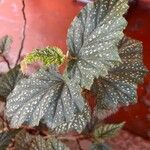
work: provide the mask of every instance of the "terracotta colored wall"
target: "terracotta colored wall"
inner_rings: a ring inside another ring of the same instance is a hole
[[[0,0],[0,37],[6,34],[8,34],[12,36],[14,40],[11,51],[8,56],[7,56],[13,67],[20,51],[22,56],[31,51],[33,48],[44,47],[48,45],[54,45],[59,47],[66,51],[66,43],[65,45],[67,30],[71,21],[81,8],[82,8],[83,4],[74,2],[71,0],[9,0]],[[144,86],[140,86],[139,90],[139,100],[138,104],[131,106],[122,108],[118,113],[110,117],[109,116],[109,121],[115,122],[126,121],[126,129],[144,136],[147,137],[150,131],[150,117],[148,116],[150,113],[150,76],[146,78]],[[140,1],[134,1],[126,17],[129,22],[128,26],[126,30],[126,34],[139,40],[143,41],[144,49],[144,62],[150,70],[150,46],[149,42],[150,36],[150,0],[142,0]],[[2,62],[0,64],[0,72],[7,70],[6,64]]]
[[[22,53],[22,56],[31,51],[33,48],[44,47],[48,45],[54,45],[59,47],[66,51],[66,40],[67,28],[69,27],[70,23],[74,17],[79,11],[82,7],[82,5],[71,0],[16,0],[1,0],[0,3],[0,37],[6,34],[12,35],[14,43],[8,57],[11,57],[11,61],[13,65],[16,60],[17,55],[18,56],[19,51],[21,47],[22,41],[24,37],[23,32],[25,29],[25,39],[23,44],[23,48],[21,49]],[[5,66],[2,62],[0,65],[0,71],[4,71],[5,70]],[[24,17],[23,11],[23,7],[24,9],[25,16]],[[26,26],[24,26],[25,24],[26,22]],[[25,4],[22,3],[24,2]]]

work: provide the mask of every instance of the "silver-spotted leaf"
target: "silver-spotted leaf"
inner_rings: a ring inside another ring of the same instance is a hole
[[[11,142],[12,138],[16,137],[15,136],[18,132],[18,130],[9,130],[11,131],[6,131],[0,132],[0,150],[6,150],[6,149]]]
[[[90,146],[90,150],[111,150],[111,148],[106,144],[93,144]]]
[[[1,54],[9,50],[10,48],[10,46],[12,42],[11,36],[10,38],[8,35],[5,36],[0,39],[0,54]]]
[[[43,137],[39,136],[35,136],[31,135],[24,130],[21,131],[16,135],[15,140],[15,150],[69,150],[69,148],[67,148],[64,144],[57,140],[58,139],[52,138],[44,139]]]
[[[84,100],[82,96],[81,95],[81,88],[73,81],[63,77],[55,68],[56,67],[52,67],[47,70],[43,68],[38,71],[34,74],[33,74],[27,79],[25,79],[21,80],[20,84],[16,85],[16,86],[12,93],[8,96],[7,100],[6,109],[6,116],[10,119],[10,123],[12,127],[18,128],[19,127],[24,123],[25,123],[31,126],[35,126],[39,125],[40,120],[41,121],[47,125],[49,127],[53,129],[58,126],[64,122],[69,122],[74,116],[74,114],[82,112],[82,111],[84,107]]]
[[[81,133],[85,128],[88,123],[88,121],[89,123],[91,118],[90,114],[90,110],[87,104],[86,104],[82,112],[83,113],[79,113],[75,114],[73,118],[68,122],[62,124],[55,128],[55,132],[58,133],[63,134],[61,133],[65,133],[71,131],[78,131],[76,132]]]
[[[58,140],[56,139],[48,139],[46,140],[41,137],[42,136],[38,136],[33,140],[30,150],[69,150],[69,148],[64,144]]]
[[[68,31],[68,38],[67,42],[69,50],[68,56],[70,60],[68,64],[67,73],[69,78],[74,79],[83,87],[90,90],[90,87],[93,82],[94,77],[105,76],[108,74],[108,70],[121,61],[118,52],[117,43],[122,39],[123,35],[123,30],[126,26],[126,21],[122,15],[127,11],[128,7],[128,0],[95,0],[97,1],[87,4],[87,6],[83,8],[79,14],[74,20],[71,25],[70,29]]]
[[[12,69],[5,74],[4,73],[0,79],[0,96],[6,98],[11,92],[14,88],[15,86],[20,80],[21,79],[23,78],[23,74],[21,73],[19,69],[21,68],[18,66],[16,66],[16,67]]]
[[[93,134],[95,139],[98,140],[102,140],[106,138],[109,138],[117,134],[119,130],[123,127],[124,123],[119,123],[121,124],[102,124],[96,127]]]
[[[110,70],[108,75],[105,77],[100,77],[97,79],[95,79],[94,83],[91,89],[92,89],[93,93],[95,93],[97,102],[97,106],[96,108],[99,112],[99,109],[111,108],[115,108],[118,106],[123,105],[127,105],[130,103],[135,103],[137,98],[137,94],[136,90],[137,88],[137,84],[142,82],[143,80],[144,75],[148,72],[146,68],[143,63],[142,52],[142,46],[141,42],[125,37],[124,37],[120,43],[119,46],[119,54],[122,60],[122,63]]]

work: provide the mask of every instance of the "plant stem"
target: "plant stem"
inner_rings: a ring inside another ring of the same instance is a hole
[[[79,150],[83,150],[78,139],[76,141],[78,145]]]
[[[9,70],[11,69],[10,64],[6,57],[4,56],[2,56],[2,57],[6,63]]]
[[[4,126],[5,126],[6,123],[6,127],[8,131],[10,129],[9,124],[7,120],[5,120],[3,115],[0,115],[0,117],[2,121]],[[5,128],[4,127],[4,129],[5,129]]]
[[[67,136],[69,135],[65,136],[60,136],[50,135],[47,137],[51,136],[49,137],[54,137],[58,139],[59,140],[67,140],[76,141],[77,139],[80,140],[88,139],[93,139],[92,135],[88,134],[89,135],[77,135]],[[92,140],[90,140],[90,141],[91,141]]]

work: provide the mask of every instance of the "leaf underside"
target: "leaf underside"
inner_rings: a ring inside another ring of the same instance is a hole
[[[64,79],[61,74],[60,75],[53,65],[49,70],[43,69],[41,69],[27,79],[23,79],[15,88],[12,93],[8,96],[7,100],[6,109],[6,116],[10,119],[10,123],[11,127],[15,127],[16,128],[20,127],[23,123],[27,124],[30,126],[38,126],[40,121],[44,123],[49,127],[53,129],[58,126],[65,122],[69,122],[74,116],[76,114],[82,112],[85,104],[84,105],[84,100],[82,96],[81,95],[81,88],[73,81],[68,79]]]
[[[19,69],[21,68],[18,66],[16,66],[16,67],[12,69],[7,73],[3,75],[2,76],[0,79],[0,96],[5,98],[11,93],[15,86],[20,80],[21,79],[23,78],[23,74],[21,73]],[[0,99],[1,100],[6,100],[4,99]]]
[[[71,131],[78,131],[76,132],[81,133],[85,128],[88,122],[90,122],[91,117],[90,115],[90,111],[88,105],[86,104],[82,112],[83,113],[75,114],[74,116],[70,121],[62,124],[57,127],[56,127],[54,131],[59,134],[59,133],[61,134]]]
[[[99,113],[101,109],[107,109],[116,108],[117,106],[124,105],[129,105],[129,103],[135,103],[137,98],[136,87],[137,89],[137,84],[142,82],[145,74],[148,72],[146,68],[143,63],[142,52],[142,46],[141,42],[131,39],[127,37],[124,37],[120,43],[119,46],[119,54],[122,60],[122,63],[110,70],[108,75],[105,77],[100,77],[97,79],[95,79],[94,83],[92,86],[91,90],[96,96],[97,103],[97,107],[96,108]]]
[[[95,77],[104,76],[108,75],[108,70],[121,61],[118,52],[117,48],[118,42],[122,39],[123,35],[123,30],[126,26],[126,21],[122,15],[127,11],[128,7],[128,0],[112,0],[108,1],[104,0],[96,0],[96,1],[88,4],[81,10],[80,14],[76,17],[72,23],[70,28],[68,31],[68,38],[67,43],[69,50],[69,56],[76,59],[72,59],[68,64],[67,71],[68,77],[77,81],[81,86],[89,90],[92,84]]]
[[[40,136],[36,136],[36,137],[31,135],[23,130],[21,132],[16,135],[15,142],[16,140],[15,145],[15,150],[69,150],[69,148],[68,148],[62,143],[56,139],[50,139],[50,138],[46,140]]]
[[[8,51],[10,48],[11,42],[12,44],[12,39],[7,35],[3,37],[0,39],[0,54],[1,54]]]

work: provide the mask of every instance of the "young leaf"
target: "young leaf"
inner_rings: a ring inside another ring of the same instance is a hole
[[[8,96],[7,100],[6,109],[6,115],[11,121],[10,123],[12,127],[19,128],[23,123],[27,123],[31,126],[35,126],[39,125],[40,120],[46,124],[48,126],[53,129],[61,124],[65,122],[69,122],[74,116],[74,114],[82,112],[84,107],[84,100],[82,96],[81,95],[81,88],[73,81],[63,77],[57,71],[54,67],[49,68],[49,70],[43,69],[41,69],[27,79],[23,79],[15,88],[12,93]]]
[[[80,83],[81,87],[88,89],[90,89],[90,87],[93,82],[94,77],[105,76],[108,74],[108,70],[121,61],[118,52],[117,43],[122,39],[123,35],[123,30],[127,24],[126,20],[121,16],[127,11],[128,7],[128,0],[108,0],[110,1],[102,0],[96,0],[95,2],[89,3],[86,7],[82,9],[79,15],[74,19],[68,32],[68,38],[67,42],[69,50],[69,56],[70,60],[68,64],[67,73],[70,78],[76,80],[76,82]]]
[[[93,93],[95,93],[97,102],[97,106],[96,108],[98,112],[102,108],[115,108],[118,106],[123,105],[127,105],[130,103],[135,103],[136,101],[136,90],[137,84],[143,81],[143,79],[144,75],[148,72],[146,68],[143,63],[142,54],[142,46],[141,42],[125,37],[124,37],[120,43],[119,48],[119,54],[123,62],[119,65],[110,70],[108,75],[105,77],[100,77],[97,79],[95,79],[95,81],[91,89]]]
[[[118,133],[119,130],[123,127],[124,123],[119,123],[121,124],[107,124],[101,125],[96,128],[94,132],[94,138],[98,141],[102,139],[109,138],[113,136],[117,133]]]
[[[21,63],[21,70],[23,71],[25,70],[27,65],[30,64],[34,63],[34,62],[38,61],[42,62],[44,66],[50,66],[51,64],[60,65],[64,60],[65,56],[62,52],[61,49],[60,49],[56,47],[47,47],[45,48],[39,49],[35,49],[32,53],[28,54]]]
[[[21,68],[18,66],[16,66],[16,67],[12,69],[7,73],[3,75],[2,76],[0,79],[0,96],[6,98],[11,92],[14,88],[16,84],[20,81],[21,78],[23,78],[23,74],[21,73],[19,69]],[[6,100],[4,99],[0,99],[1,100]]]
[[[111,150],[111,149],[108,145],[104,144],[93,144],[90,146],[90,150]]]
[[[69,150],[69,148],[68,148],[62,143],[56,139],[52,139],[50,138],[46,140],[44,139],[40,136],[36,136],[36,137],[31,135],[23,130],[17,134],[15,140],[16,141],[15,144],[15,150]]]
[[[91,119],[90,112],[88,105],[86,104],[82,112],[83,113],[78,113],[74,115],[74,117],[68,122],[62,124],[55,128],[55,132],[57,133],[61,133],[61,134],[71,131],[78,131],[76,132],[81,133],[84,129],[86,126],[89,121],[90,123],[90,117]]]
[[[8,35],[5,36],[0,39],[0,54],[1,54],[9,50],[10,48],[10,46],[12,42],[11,36],[10,38]]]
[[[18,132],[18,130],[10,130],[12,131],[8,131],[0,132],[0,150],[6,150],[6,149],[10,143],[13,137],[14,139],[15,136]]]

